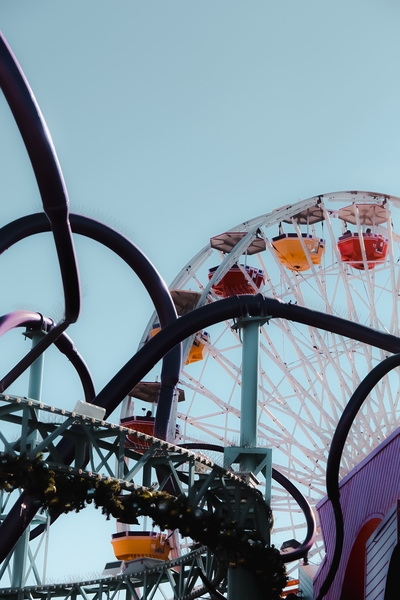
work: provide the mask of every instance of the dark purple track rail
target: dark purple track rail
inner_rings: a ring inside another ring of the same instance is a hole
[[[95,390],[94,383],[89,370],[83,358],[77,350],[71,338],[64,332],[54,341],[54,345],[67,357],[75,369],[80,379],[84,393],[86,402],[91,403],[96,395]],[[29,331],[40,331],[44,333],[50,331],[54,326],[54,322],[50,319],[45,317],[39,313],[27,311],[16,311],[0,317],[0,337],[8,331],[17,327],[25,327]]]
[[[0,382],[0,391],[3,391],[25,371],[67,328],[71,324],[77,321],[80,311],[81,302],[79,276],[73,241],[69,223],[69,199],[58,159],[41,112],[30,87],[21,69],[2,35],[0,33],[0,86],[9,105],[21,134],[31,162],[40,192],[45,213],[51,225],[58,258],[64,291],[65,316]]]

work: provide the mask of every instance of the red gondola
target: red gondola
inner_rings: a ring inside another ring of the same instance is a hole
[[[122,426],[150,436],[154,436],[154,424],[155,418],[151,416],[129,416],[121,419],[120,423]],[[145,440],[141,440],[134,436],[127,434],[124,446],[132,448],[142,454],[150,447],[151,443]]]
[[[265,281],[264,272],[257,268],[245,265],[233,265],[222,278],[220,281],[212,286],[213,293],[222,298],[227,298],[233,295],[254,294],[258,293],[259,289],[264,285]],[[210,281],[218,267],[209,268],[208,277]],[[253,282],[254,286],[250,283]]]
[[[151,416],[130,416],[121,419],[120,424],[124,427],[150,436],[154,436],[154,429],[155,417]],[[127,434],[125,441],[125,446],[133,449],[142,454],[151,446],[151,442],[136,437],[136,436]],[[180,433],[180,429],[179,425],[176,425],[175,432],[175,440],[178,440]]]
[[[358,233],[347,232],[338,239],[338,249],[340,253],[342,262],[350,264],[354,269],[365,270],[365,264],[363,259],[362,246]],[[368,269],[373,269],[376,265],[385,261],[388,250],[388,240],[382,236],[369,232],[363,233],[363,240],[365,251],[365,255]]]
[[[385,261],[388,251],[388,240],[381,235],[375,234],[375,227],[381,225],[387,222],[389,218],[389,213],[385,203],[379,204],[375,203],[367,204],[369,203],[358,204],[354,203],[339,210],[338,217],[345,222],[350,224],[357,225],[359,231],[355,232],[348,231],[338,239],[338,249],[340,253],[342,261],[349,264],[355,269],[364,270],[366,265],[368,269],[373,269],[376,265]],[[362,234],[362,238],[365,251],[365,257],[363,254],[361,241],[359,234],[361,227],[367,227],[366,231]]]

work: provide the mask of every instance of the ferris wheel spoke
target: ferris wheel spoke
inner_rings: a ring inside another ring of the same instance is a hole
[[[268,397],[268,406],[274,409],[274,414],[281,413],[285,420],[285,422],[291,418],[292,420],[296,419],[296,427],[305,427],[313,432],[308,435],[312,443],[314,439],[313,433],[322,434],[320,425],[315,419],[306,405],[303,398],[308,395],[306,391],[300,388],[298,382],[296,387],[294,389],[294,393],[292,396],[292,400],[282,395],[278,395],[275,389],[275,395]],[[291,400],[292,402],[297,399],[295,412],[291,406]],[[296,383],[296,379],[290,378],[294,386]],[[293,430],[291,434],[295,434]]]
[[[310,335],[311,341],[317,342],[312,344],[313,346],[314,354],[307,357],[300,357],[299,363],[304,369],[306,364],[310,372],[306,374],[311,378],[313,375],[313,380],[319,384],[319,394],[313,389],[318,408],[320,403],[320,398],[321,389],[323,389],[327,395],[331,409],[333,412],[330,422],[331,427],[341,412],[341,405],[336,398],[331,389],[327,380],[327,374],[331,368],[335,376],[341,381],[343,374],[338,368],[338,366],[331,354],[321,335],[317,332],[315,340]],[[343,384],[344,392],[346,388],[345,381]],[[322,415],[325,413],[319,409]],[[315,360],[315,366],[313,362]]]
[[[352,285],[352,280],[350,280],[350,285],[353,289],[354,296],[359,301],[360,305],[364,307],[366,313],[368,313],[368,322],[364,321],[367,326],[372,327],[376,329],[384,329],[384,321],[380,319],[376,311],[376,300],[373,293],[371,293],[371,290],[368,286],[364,287],[363,293]]]
[[[290,446],[293,444],[293,426],[298,420],[297,416],[288,414],[287,410],[281,412],[287,422],[287,424],[280,420],[275,412],[273,412],[264,405],[261,410],[264,415],[268,418],[268,421],[263,420],[259,420],[260,437],[264,437],[269,445],[281,448],[284,443]],[[301,449],[305,455],[309,454],[316,448],[316,444],[312,442],[311,447],[301,444],[297,439],[296,446],[296,450]]]
[[[303,463],[297,459],[292,464],[289,460],[287,464],[283,464],[283,462],[278,462],[280,472],[286,477],[294,480],[299,485],[303,486],[304,490],[307,490],[306,494],[313,496],[317,493],[324,494],[325,484],[325,472],[321,475],[315,475],[312,470],[304,467]],[[326,467],[326,460],[321,460],[321,468]]]
[[[310,328],[310,337],[313,347],[316,351],[315,355],[318,363],[319,371],[318,375],[322,380],[321,384],[325,395],[329,402],[330,408],[336,421],[340,417],[344,402],[345,396],[350,397],[351,392],[345,376],[337,360],[337,356],[333,355],[322,334],[318,330],[314,331]],[[340,391],[342,398],[342,402],[337,398],[337,394],[333,393],[330,383],[326,374],[330,367],[340,383]]]
[[[208,399],[219,406],[224,408],[226,410],[233,410],[238,416],[240,413],[239,409],[232,407],[225,401],[224,401],[210,390],[200,381],[186,373],[183,372],[182,375],[185,375],[185,380],[182,380],[180,383],[189,389],[192,389],[196,394]],[[196,413],[195,408],[193,402],[189,407]]]
[[[304,429],[313,448],[316,444],[316,440],[325,440],[327,444],[329,437],[329,430],[316,423],[315,419],[302,417],[302,412],[295,403],[298,410],[294,411],[290,403],[290,399],[286,400],[283,396],[274,395],[273,397],[269,397],[266,403],[263,403],[262,410],[280,429],[284,428],[289,430],[292,437],[295,435],[295,428]],[[278,418],[281,414],[282,422]]]
[[[282,444],[288,444],[289,449],[292,445],[294,439],[296,439],[296,449],[300,449],[304,455],[309,455],[314,451],[320,452],[329,445],[329,439],[327,435],[324,441],[323,434],[318,437],[318,429],[310,424],[307,428],[307,421],[302,422],[298,415],[290,412],[290,408],[277,409],[273,412],[264,405],[262,409],[264,413],[276,427],[268,426],[264,420],[259,422],[260,432],[266,432],[270,435],[267,438],[268,442],[272,444],[274,439],[276,440],[274,445],[282,449]],[[295,437],[296,428],[300,429],[304,438]],[[308,440],[309,445],[307,446],[299,441],[301,439]],[[279,412],[284,420],[281,421],[278,416]],[[311,433],[315,433],[314,437]],[[318,440],[320,444],[318,447]]]
[[[224,424],[220,426],[215,423],[212,424],[208,423],[204,423],[200,420],[196,420],[196,422],[188,420],[188,424],[195,424],[197,432],[196,439],[201,440],[199,437],[199,432],[203,434],[204,438],[202,438],[207,440],[213,438],[218,440],[224,444],[226,440],[226,428]],[[231,432],[234,432],[233,428]],[[190,434],[188,437],[190,438]]]
[[[226,349],[219,349],[215,346],[209,342],[208,347],[208,352],[220,367],[236,382],[240,381],[241,370],[239,365],[237,365],[224,354],[229,351]],[[228,349],[231,350],[241,348],[241,346],[232,346]]]
[[[313,393],[309,393],[302,387],[302,398],[308,397],[309,403],[319,405],[317,394],[315,388],[312,383],[312,380],[318,380],[318,374],[315,370],[311,362],[304,360],[304,354],[299,348],[291,330],[287,329],[287,336],[291,341],[300,360],[300,367],[306,375],[307,380]],[[279,354],[274,346],[272,341],[264,331],[263,333],[272,351],[272,355],[262,343],[261,348],[267,355],[270,354],[274,361],[285,373],[291,383],[292,387],[298,391],[300,387],[299,381],[292,376],[291,373],[286,364],[281,365],[279,358]],[[333,420],[331,416],[326,413],[322,407],[318,406],[319,413],[327,419],[331,426],[333,426]],[[306,371],[309,369],[310,373]]]

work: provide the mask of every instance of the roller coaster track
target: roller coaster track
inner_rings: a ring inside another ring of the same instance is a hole
[[[151,481],[157,477],[151,471],[164,467],[168,474],[163,485],[172,480],[176,490],[188,497],[190,503],[214,511],[221,510],[221,502],[231,518],[237,517],[235,506],[239,493],[242,503],[247,502],[248,510],[243,513],[246,520],[251,512],[258,528],[267,527],[267,520],[264,510],[260,509],[260,492],[245,483],[242,477],[217,465],[206,457],[156,438],[104,421],[44,404],[26,397],[0,395],[0,419],[2,423],[0,438],[7,453],[13,455],[25,454],[33,460],[40,452],[50,468],[58,473],[66,473],[88,479],[109,478],[118,479],[121,489],[128,491],[151,489]],[[36,585],[19,588],[0,588],[0,598],[18,599],[27,598],[79,597],[95,600],[105,593],[110,599],[123,590],[127,596],[144,600],[153,598],[156,590],[161,584],[170,589],[167,597],[189,600],[206,592],[209,580],[216,586],[222,579],[224,574],[212,554],[203,546],[159,566],[150,568],[133,576],[122,575],[81,582],[45,585],[36,574]],[[63,439],[72,440],[75,453],[73,464],[63,464],[56,445]],[[124,446],[127,432],[141,440],[151,444],[147,451],[142,455]],[[11,554],[1,567],[0,578],[9,565]],[[209,494],[213,490],[214,506]]]
[[[202,546],[177,559],[169,561],[155,567],[147,568],[133,576],[122,575],[105,577],[86,581],[45,585],[27,586],[22,590],[18,588],[10,588],[0,589],[0,598],[6,600],[41,599],[49,600],[55,598],[81,598],[85,600],[99,600],[105,596],[110,600],[123,597],[135,600],[150,600],[163,583],[163,593],[170,597],[191,600],[205,593],[207,589],[202,583],[200,572],[211,578],[215,565],[213,559],[209,554],[206,547]],[[137,594],[139,589],[141,595]]]

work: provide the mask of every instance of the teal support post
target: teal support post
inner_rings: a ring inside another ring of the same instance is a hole
[[[266,322],[266,318],[249,317],[240,319],[236,324],[234,328],[241,330],[242,342],[242,376],[241,399],[240,446],[236,447],[226,448],[224,462],[226,467],[234,462],[240,462],[240,472],[257,473],[261,471],[265,474],[265,482],[266,488],[265,499],[269,504],[271,493],[271,449],[257,449],[258,427],[259,350],[259,336],[260,326]],[[240,568],[228,568],[228,600],[243,600],[243,598],[251,598],[251,600],[263,600],[264,594],[255,575],[248,570]],[[262,535],[269,544],[269,531],[263,530]]]
[[[24,579],[24,575],[26,571],[26,566],[28,550],[29,535],[29,531],[25,531],[17,543],[15,547],[13,558],[13,565],[11,579],[11,587],[16,588],[21,588],[25,585]]]
[[[241,321],[243,349],[242,347],[242,372],[241,405],[240,446],[243,448],[257,448],[257,412],[259,358],[259,335],[260,323],[257,318],[253,319],[249,318]],[[241,471],[254,471],[257,466],[257,458],[250,453],[243,456],[241,460]]]
[[[44,354],[42,353],[31,366],[29,373],[28,393],[28,397],[39,401],[41,400],[42,388],[43,375],[44,363]],[[35,332],[28,334],[32,341],[32,348],[35,347],[42,338],[44,334],[41,332]]]
[[[25,576],[27,563],[29,536],[30,532],[29,527],[20,538],[15,547],[13,558],[13,565],[11,577],[11,586],[17,588],[22,588],[25,584]],[[44,356],[42,353],[31,366],[29,372],[28,395],[29,398],[40,401],[41,399],[42,385],[44,362]],[[41,332],[25,332],[26,336],[31,338],[32,342],[32,347],[36,346],[45,333]],[[38,442],[35,433],[33,437],[28,438],[27,447],[28,451],[36,446]]]

